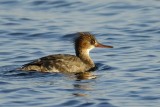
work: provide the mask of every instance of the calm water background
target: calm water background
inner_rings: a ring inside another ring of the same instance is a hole
[[[58,107],[56,106],[81,107],[83,106],[88,107],[159,107],[160,103],[160,0],[0,0],[0,107],[27,107],[31,106],[36,107]],[[96,38],[101,42],[105,44],[113,45],[115,49],[96,49],[92,50],[91,55],[93,59],[98,66],[98,69],[93,73],[97,75],[97,79],[76,81],[76,79],[70,77],[62,74],[56,74],[28,72],[12,71],[14,69],[34,59],[51,54],[63,53],[74,54],[74,50],[71,42],[70,41],[73,36],[73,34],[81,31],[88,31],[96,35]]]

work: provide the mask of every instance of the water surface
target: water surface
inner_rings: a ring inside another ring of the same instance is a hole
[[[56,106],[81,107],[83,106],[88,107],[159,107],[160,103],[160,34],[160,0],[99,0],[95,1],[91,0],[44,0],[0,0],[0,82],[0,107],[27,107],[31,106],[36,107],[58,107]],[[113,45],[114,49],[95,49],[91,51],[90,55],[99,68],[94,73],[98,77],[95,79],[78,81],[71,76],[54,73],[45,73],[13,71],[12,70],[34,59],[47,55],[61,53],[74,54],[73,44],[71,39],[75,33],[82,31],[87,31],[95,34],[97,39],[104,44]]]

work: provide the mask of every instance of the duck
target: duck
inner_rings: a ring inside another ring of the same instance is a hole
[[[56,72],[77,73],[81,73],[94,70],[96,67],[95,63],[94,63],[89,54],[92,49],[97,48],[113,48],[113,46],[108,45],[104,45],[98,42],[94,35],[88,32],[78,32],[76,38],[74,38],[74,43],[75,55],[65,54],[55,54],[42,57],[38,59],[32,61],[26,64],[22,65],[19,69],[19,70],[26,71],[30,71],[47,72]]]

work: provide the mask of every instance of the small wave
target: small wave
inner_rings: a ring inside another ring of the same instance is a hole
[[[99,71],[109,70],[113,70],[117,68],[115,67],[114,67],[101,63],[96,63],[96,65]]]

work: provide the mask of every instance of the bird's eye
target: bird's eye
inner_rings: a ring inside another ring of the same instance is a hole
[[[91,40],[91,44],[94,45],[95,44],[95,40]]]

